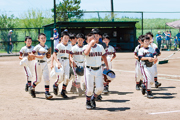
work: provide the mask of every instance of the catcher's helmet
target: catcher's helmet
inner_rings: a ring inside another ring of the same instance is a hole
[[[64,72],[63,67],[62,65],[60,69],[57,69],[59,68],[55,66],[55,71],[56,75],[62,76]]]
[[[75,71],[77,75],[82,76],[84,75],[84,68],[81,66],[77,66],[76,70]]]
[[[115,77],[116,77],[114,72],[111,70],[106,70],[106,68],[103,72],[104,75],[106,75],[107,79],[112,81]]]

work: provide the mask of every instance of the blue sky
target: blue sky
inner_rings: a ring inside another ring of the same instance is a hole
[[[180,10],[179,8],[180,0],[114,0],[114,10],[117,11],[157,11],[161,12],[165,11],[172,12],[179,12]],[[45,12],[50,12],[50,9],[53,8],[53,0],[0,0],[0,12],[2,13],[6,13],[9,15],[13,14],[17,17],[18,17],[29,9],[39,9]],[[111,7],[110,0],[81,0],[81,9],[88,11],[110,11],[111,9]],[[158,17],[165,18],[179,18],[180,14],[180,13],[174,14],[175,13],[162,14],[158,13],[160,14],[145,14],[144,17],[147,18],[153,18]],[[130,18],[132,15],[133,17],[136,15],[129,14]],[[63,0],[56,0],[57,3]],[[141,15],[137,15],[138,17]],[[127,13],[126,16],[128,16]]]

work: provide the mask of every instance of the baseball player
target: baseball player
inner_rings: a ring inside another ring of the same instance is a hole
[[[72,54],[71,56],[72,60],[71,60],[73,64],[73,69],[75,77],[75,81],[74,82],[76,86],[75,89],[78,88],[78,89],[79,96],[83,96],[81,95],[86,93],[81,89],[81,84],[80,84],[82,80],[82,78],[85,78],[82,76],[80,76],[76,74],[75,70],[77,67],[78,66],[84,67],[84,55],[82,54],[83,48],[83,43],[85,38],[83,34],[81,33],[77,34],[76,36],[78,43],[78,44],[72,47]]]
[[[103,80],[102,76],[101,61],[101,57],[104,61],[106,66],[107,71],[109,69],[105,53],[103,46],[96,43],[97,40],[95,38],[93,34],[88,34],[87,37],[89,43],[83,47],[83,53],[85,56],[85,73],[86,89],[87,87],[86,92],[86,109],[89,109],[96,108],[95,98],[102,93],[103,89]],[[94,86],[94,82],[95,82],[96,88],[93,95]]]
[[[35,71],[36,79],[33,83],[32,87],[31,88],[31,95],[33,98],[36,97],[35,91],[35,87],[41,82],[42,77],[42,75],[45,83],[45,95],[46,99],[51,99],[53,96],[50,94],[49,89],[50,81],[49,76],[49,72],[48,68],[47,59],[51,57],[50,53],[48,51],[48,47],[49,46],[45,45],[46,41],[46,35],[44,33],[40,33],[38,36],[38,40],[40,43],[34,47],[33,51],[31,52],[33,53],[29,55],[36,58],[35,67]]]
[[[34,71],[34,60],[28,60],[27,63],[28,64],[24,66],[25,73],[27,77],[27,82],[25,86],[25,91],[27,92],[29,89],[30,91],[31,83]],[[26,36],[25,39],[26,46],[22,47],[20,51],[19,59],[20,59],[22,63],[24,61],[21,59],[26,58],[28,59],[28,55],[31,53],[34,48],[34,46],[31,46],[32,42],[32,38],[28,36]]]
[[[152,47],[157,54],[158,57],[159,55],[160,57],[161,53],[156,44],[154,43],[153,42],[153,34],[150,32],[146,33],[146,34],[149,38],[150,36],[150,43],[149,47]],[[153,66],[154,72],[154,76],[155,86],[157,89],[160,85],[161,87],[161,82],[160,84],[157,80],[158,73],[157,70],[157,66],[155,63]]]
[[[71,45],[68,44],[69,39],[69,35],[68,32],[64,31],[61,34],[61,43],[58,44],[56,48],[54,53],[52,54],[54,54],[54,58],[57,63],[58,63],[58,67],[63,66],[64,72],[62,76],[58,76],[58,77],[53,86],[53,90],[55,95],[59,94],[58,93],[58,86],[63,80],[63,85],[61,93],[61,96],[64,98],[68,98],[68,96],[66,94],[66,90],[67,84],[69,81],[69,69],[70,71],[69,64],[69,58],[71,57],[69,57],[71,53],[71,49],[72,49]]]
[[[107,57],[106,57],[108,62],[109,68],[110,69],[112,69],[112,60],[116,57],[116,53],[114,52],[116,52],[114,48],[114,46],[113,48],[110,44],[109,46],[110,39],[109,35],[106,33],[104,33],[102,37],[103,38],[103,42],[105,43],[107,47],[106,46],[106,51]],[[104,91],[103,91],[106,95],[109,91],[109,82],[107,81],[108,82],[104,82]]]
[[[72,66],[72,64],[70,61],[70,76],[69,80],[72,80],[72,85],[70,91],[70,92],[75,93],[77,93],[76,87],[75,78]],[[71,34],[73,33],[69,34],[70,39],[70,43],[71,47],[75,46],[77,41],[76,34]]]
[[[151,86],[154,82],[153,77],[154,77],[153,72],[154,70],[152,66],[155,63],[153,62],[157,62],[156,54],[153,48],[151,47],[149,47],[150,42],[150,38],[146,36],[146,37],[141,39],[141,40],[143,43],[143,47],[139,49],[138,56],[141,61],[140,62],[140,67],[143,75],[144,81],[143,80],[144,84],[142,84],[142,92],[143,96],[145,94],[145,90],[147,90],[147,98],[151,98],[150,99],[154,98],[151,91]],[[149,55],[149,57],[146,56]]]
[[[106,46],[107,47],[105,43],[100,41],[99,42],[100,37],[100,33],[101,34],[99,29],[95,28],[93,29],[92,29],[91,33],[92,33],[96,40],[96,43],[103,46],[104,50],[105,50],[106,50]],[[96,101],[101,101],[102,99],[101,93],[96,99]],[[102,62],[102,68],[103,70],[105,65],[103,59],[101,62]],[[107,51],[105,51],[105,52],[106,52]],[[103,77],[103,79],[104,79],[104,78]]]
[[[140,35],[138,39],[139,45],[138,44],[134,51],[134,58],[136,59],[135,68],[135,76],[136,86],[136,90],[140,90],[141,84],[143,81],[142,82],[143,78],[140,67],[140,61],[138,55],[139,49],[143,47],[143,42],[140,40],[145,37],[144,35]]]
[[[52,40],[54,40],[54,50],[56,47],[59,43],[59,33],[58,33],[56,28],[53,29],[54,32],[53,37],[49,38]]]

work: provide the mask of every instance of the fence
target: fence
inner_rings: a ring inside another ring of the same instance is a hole
[[[142,34],[144,34],[148,32],[152,32],[155,37],[157,33],[159,31],[163,32],[168,30],[171,31],[171,37],[172,35],[171,44],[170,43],[171,47],[174,43],[173,37],[178,33],[178,29],[176,29],[166,26],[166,23],[178,20],[180,15],[180,12],[152,12],[132,11],[114,11],[114,14],[110,11],[84,11],[81,17],[81,18],[76,17],[71,15],[74,12],[66,12],[67,17],[67,21],[72,22],[79,22],[94,21],[98,22],[107,21],[139,21],[136,25],[136,37],[137,37]],[[12,41],[14,46],[12,51],[15,55],[17,54],[18,56],[18,53],[21,48],[21,47],[25,45],[24,40],[25,36],[31,36],[33,41],[33,45],[37,44],[38,43],[37,39],[38,33],[43,32],[44,32],[44,28],[0,28],[0,53],[1,55],[7,53],[7,37],[9,29],[14,31],[12,35]],[[48,39],[47,42],[50,46],[52,41]],[[154,36],[154,40],[156,43],[156,39]],[[58,15],[60,13],[57,13],[57,17]],[[173,49],[173,47],[170,48]]]

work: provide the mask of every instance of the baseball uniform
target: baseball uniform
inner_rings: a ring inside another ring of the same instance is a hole
[[[151,86],[154,82],[154,77],[153,73],[154,71],[153,67],[148,67],[145,65],[145,61],[140,60],[140,68],[144,79],[144,83],[146,83],[146,89],[149,89],[150,91],[151,87]],[[151,47],[146,48],[142,47],[143,48],[140,48],[138,53],[138,57],[140,57],[140,58],[145,56],[146,54],[151,53],[154,55],[155,53],[154,49]]]
[[[54,50],[56,47],[59,43],[59,33],[57,32],[55,32],[53,36],[54,38]],[[56,37],[57,37],[57,38],[56,39]]]

